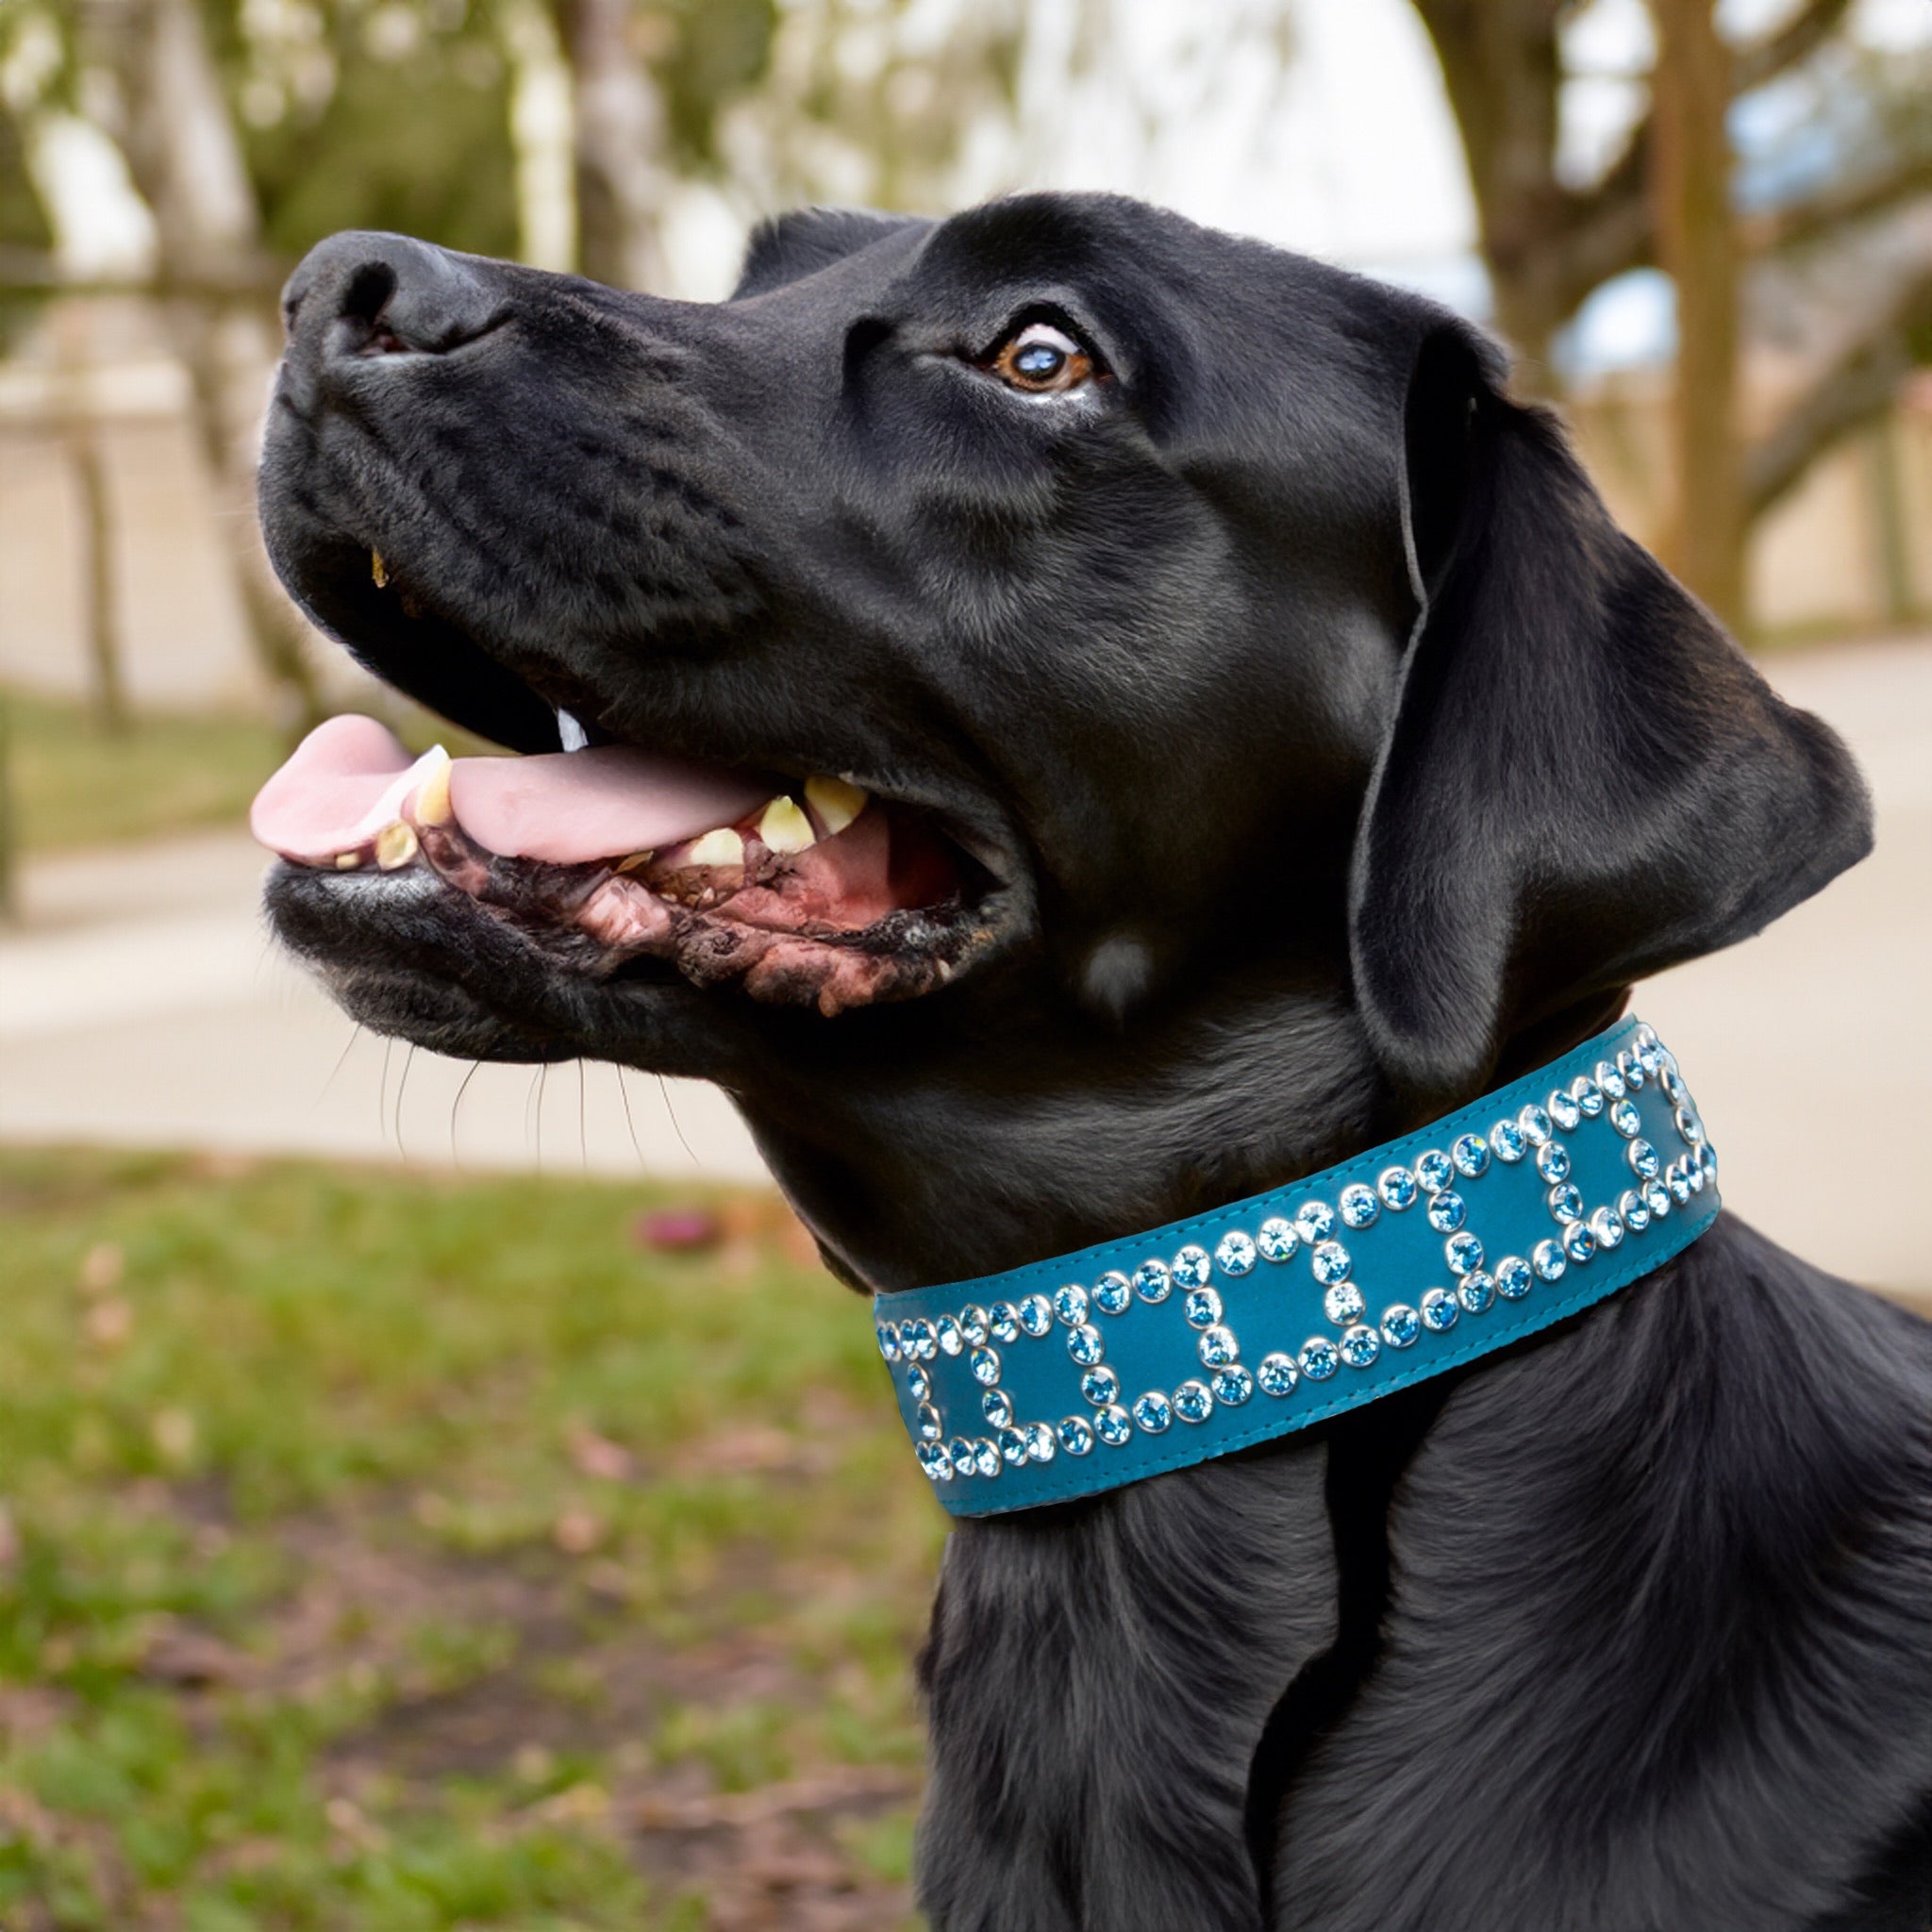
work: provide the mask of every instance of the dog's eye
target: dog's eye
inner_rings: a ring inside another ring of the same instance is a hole
[[[1035,321],[1019,329],[996,349],[985,367],[1013,388],[1033,394],[1063,393],[1078,389],[1096,375],[1095,358],[1067,333],[1046,323]]]

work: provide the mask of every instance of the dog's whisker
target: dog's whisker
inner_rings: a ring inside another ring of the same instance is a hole
[[[460,1163],[458,1146],[458,1122],[461,1104],[471,1083],[483,1063],[481,1059],[475,1059],[463,1077],[452,1103],[449,1125],[449,1138],[452,1165],[460,1168]]]
[[[381,1140],[386,1142],[389,1135],[388,1119],[388,1089],[393,1044],[393,1037],[385,1037],[384,1054],[378,1090],[378,1133]]]
[[[623,1066],[613,1064],[612,1070],[615,1074],[629,1137],[641,1174],[648,1172],[637,1132]]]
[[[316,1093],[312,1106],[318,1108],[326,1097],[351,1053],[364,1034],[365,1028],[358,1022],[351,1029],[343,1046],[322,1087]]]
[[[693,1166],[701,1166],[698,1158],[686,1137],[676,1115],[666,1077],[659,1073],[657,1077],[665,1108],[675,1136]]]
[[[396,1092],[394,1135],[399,1156],[407,1161],[408,1158],[403,1130],[403,1113],[404,1098],[416,1050],[413,1041],[408,1047]]]
[[[586,1121],[586,1079],[583,1061],[580,1058],[575,1063],[577,1077],[578,1096],[578,1118],[580,1158],[580,1169],[585,1177],[589,1177],[588,1145]]]

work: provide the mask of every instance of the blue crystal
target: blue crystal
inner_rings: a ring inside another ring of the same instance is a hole
[[[1068,1455],[1078,1457],[1089,1454],[1093,1446],[1093,1432],[1089,1424],[1080,1417],[1071,1416],[1062,1420],[1058,1426],[1058,1434],[1060,1446]]]
[[[1457,1296],[1439,1288],[1431,1288],[1423,1295],[1420,1312],[1423,1324],[1434,1333],[1445,1332],[1455,1325],[1460,1311]],[[1487,1275],[1473,1275],[1464,1279],[1464,1287],[1476,1280],[1489,1281]]]
[[[1116,1404],[1102,1409],[1095,1417],[1093,1426],[1100,1441],[1111,1448],[1124,1446],[1131,1439],[1133,1431],[1131,1419],[1126,1409]]]
[[[1193,1327],[1206,1328],[1220,1321],[1224,1312],[1222,1299],[1218,1292],[1211,1288],[1196,1288],[1189,1292],[1184,1300],[1183,1310],[1186,1321]]]
[[[1568,1179],[1572,1167],[1571,1157],[1566,1147],[1558,1141],[1553,1140],[1538,1149],[1536,1158],[1537,1169],[1546,1182],[1556,1183]]]
[[[1342,1360],[1351,1368],[1361,1370],[1372,1365],[1380,1353],[1380,1339],[1374,1329],[1363,1324],[1348,1328],[1339,1341],[1339,1351]]]
[[[1198,1246],[1191,1245],[1178,1250],[1172,1265],[1172,1276],[1174,1283],[1184,1289],[1199,1288],[1211,1277],[1212,1262],[1206,1250]]]
[[[1320,1284],[1330,1285],[1345,1280],[1352,1267],[1352,1258],[1347,1249],[1335,1241],[1323,1241],[1316,1245],[1311,1256],[1311,1265],[1315,1280]]]
[[[1010,1303],[1003,1301],[994,1303],[989,1312],[989,1331],[992,1339],[1003,1343],[1009,1343],[1017,1340],[1019,1333],[1017,1314]]]
[[[1361,1321],[1365,1312],[1365,1304],[1359,1290],[1352,1283],[1341,1283],[1325,1291],[1324,1297],[1324,1309],[1328,1320],[1341,1327]]]
[[[1291,1392],[1300,1378],[1293,1357],[1285,1353],[1277,1351],[1267,1354],[1257,1366],[1256,1378],[1260,1389],[1271,1397],[1282,1397]]]
[[[1626,1150],[1626,1158],[1631,1168],[1641,1178],[1651,1179],[1657,1176],[1661,1168],[1661,1158],[1654,1145],[1645,1139],[1639,1138],[1630,1141]]]
[[[1455,1292],[1457,1301],[1464,1310],[1474,1315],[1483,1315],[1493,1304],[1497,1290],[1496,1280],[1486,1271],[1476,1271],[1458,1280]],[[1527,1266],[1518,1260],[1516,1265],[1522,1269],[1526,1283],[1528,1275]]]
[[[1579,1124],[1582,1117],[1580,1107],[1573,1095],[1559,1089],[1550,1094],[1546,1103],[1546,1108],[1557,1127],[1563,1132],[1574,1131]]]
[[[1646,1073],[1638,1056],[1626,1048],[1619,1051],[1617,1058],[1617,1065],[1630,1091],[1640,1091],[1644,1083]]]
[[[878,1324],[876,1330],[878,1345],[883,1358],[890,1363],[897,1362],[901,1356],[901,1346],[897,1325],[890,1322]]]
[[[1238,1353],[1238,1341],[1231,1329],[1224,1325],[1216,1324],[1206,1329],[1199,1338],[1198,1352],[1203,1364],[1209,1368],[1220,1368],[1235,1362]]]
[[[1696,1148],[1692,1157],[1701,1172],[1706,1172],[1714,1181],[1717,1172],[1717,1158],[1714,1148],[1706,1141]]]
[[[947,1447],[948,1457],[958,1474],[963,1477],[976,1474],[976,1457],[972,1440],[962,1437],[956,1437]]]
[[[1578,1222],[1568,1224],[1563,1231],[1562,1241],[1565,1253],[1570,1261],[1581,1265],[1591,1259],[1597,1249],[1596,1237],[1588,1224]]]
[[[1134,1424],[1144,1432],[1151,1434],[1162,1433],[1170,1426],[1173,1417],[1172,1406],[1168,1398],[1158,1391],[1148,1391],[1137,1399],[1132,1409]]]
[[[1466,1178],[1479,1178],[1491,1165],[1491,1155],[1488,1144],[1478,1134],[1465,1133],[1457,1138],[1450,1149],[1451,1159],[1458,1173]]]
[[[1453,1191],[1444,1190],[1432,1197],[1427,1208],[1427,1217],[1430,1224],[1439,1233],[1452,1234],[1462,1226],[1466,1218],[1466,1206],[1462,1197]]]
[[[1303,1241],[1313,1242],[1324,1238],[1332,1231],[1335,1222],[1334,1210],[1325,1203],[1319,1200],[1310,1200],[1299,1205],[1294,1215],[1294,1225]]]
[[[931,1393],[930,1377],[926,1370],[920,1366],[914,1365],[908,1369],[907,1380],[909,1392],[916,1401],[927,1400]]]
[[[917,1431],[921,1438],[930,1441],[938,1441],[943,1433],[943,1425],[939,1410],[928,1402],[920,1405],[916,1413]]]
[[[962,1330],[956,1317],[942,1314],[935,1323],[936,1339],[940,1349],[950,1357],[957,1357],[964,1346]]]
[[[1591,1214],[1590,1225],[1598,1246],[1606,1252],[1614,1250],[1623,1242],[1625,1233],[1624,1224],[1613,1208],[1600,1207]]]
[[[1549,1114],[1540,1106],[1530,1102],[1521,1109],[1518,1116],[1518,1124],[1526,1141],[1539,1147],[1550,1139],[1554,1129]]]
[[[1204,1423],[1211,1416],[1214,1405],[1212,1393],[1206,1384],[1196,1379],[1188,1379],[1179,1384],[1174,1391],[1173,1403],[1174,1410],[1183,1421],[1196,1424]]]
[[[1522,1159],[1526,1144],[1523,1132],[1515,1122],[1498,1121],[1490,1131],[1489,1141],[1495,1158],[1506,1164],[1512,1164]]]
[[[1347,1228],[1359,1230],[1372,1224],[1380,1215],[1380,1204],[1374,1191],[1359,1183],[1352,1183],[1341,1191],[1339,1199],[1340,1215]]]
[[[1212,1376],[1210,1385],[1215,1402],[1226,1407],[1238,1407],[1246,1403],[1254,1394],[1255,1379],[1245,1368],[1238,1364],[1230,1364]]]
[[[1053,1324],[1053,1313],[1051,1305],[1043,1294],[1034,1293],[1024,1298],[1019,1304],[1016,1311],[1020,1326],[1024,1333],[1037,1339],[1049,1333]]]
[[[1028,1460],[1027,1438],[1024,1430],[1017,1427],[1007,1427],[999,1431],[997,1441],[1002,1458],[1010,1465],[1022,1465]]]
[[[1520,1257],[1509,1256],[1498,1263],[1494,1276],[1496,1292],[1506,1300],[1516,1301],[1527,1295],[1533,1285],[1533,1265]],[[1556,1261],[1557,1274],[1562,1272],[1561,1257],[1554,1242],[1545,1242],[1541,1245],[1550,1250]]]
[[[1109,1316],[1119,1316],[1131,1305],[1132,1286],[1126,1276],[1117,1272],[1109,1272],[1097,1278],[1091,1292],[1092,1304],[1103,1313]]]
[[[988,1387],[995,1386],[1000,1378],[1001,1367],[998,1353],[990,1346],[974,1351],[970,1360],[971,1372],[976,1380]]]
[[[969,1346],[976,1347],[984,1344],[989,1339],[989,1317],[986,1309],[975,1304],[969,1304],[959,1311],[958,1320],[964,1339]]]
[[[1068,1332],[1067,1339],[1068,1354],[1076,1364],[1086,1367],[1096,1365],[1102,1360],[1105,1353],[1105,1344],[1099,1329],[1091,1324],[1083,1324]]]
[[[1089,1298],[1085,1290],[1076,1284],[1067,1284],[1058,1289],[1053,1299],[1054,1313],[1062,1324],[1071,1327],[1086,1322],[1089,1310]]]
[[[1053,1430],[1043,1422],[1035,1422],[1024,1425],[1029,1459],[1038,1464],[1052,1461],[1055,1452],[1055,1439]]]
[[[1560,1243],[1553,1240],[1545,1240],[1537,1243],[1532,1255],[1532,1262],[1536,1274],[1546,1282],[1555,1282],[1565,1273],[1567,1264]],[[1503,1281],[1499,1272],[1498,1283],[1499,1291],[1503,1291]]]
[[[1419,1186],[1412,1172],[1405,1166],[1397,1165],[1385,1170],[1379,1177],[1376,1187],[1383,1201],[1391,1210],[1402,1211],[1411,1206],[1418,1196]]]
[[[1419,1156],[1414,1164],[1417,1180],[1424,1191],[1433,1193],[1448,1186],[1454,1174],[1453,1166],[1448,1157],[1439,1150],[1428,1150]]]
[[[986,1390],[981,1398],[982,1410],[988,1424],[995,1428],[1007,1426],[1013,1421],[1014,1410],[1010,1398],[1005,1391],[994,1388]]]
[[[1688,1091],[1674,1060],[1665,1058],[1659,1073],[1659,1082],[1667,1098],[1674,1105],[1684,1104],[1688,1098]]]
[[[982,1438],[974,1441],[974,1453],[977,1473],[984,1477],[997,1476],[1001,1472],[1002,1464],[999,1449],[991,1440]]]
[[[1232,1231],[1222,1239],[1215,1249],[1215,1264],[1226,1276],[1238,1278],[1250,1273],[1256,1264],[1257,1253],[1255,1242],[1245,1232]]]
[[[1104,1407],[1118,1401],[1120,1390],[1119,1377],[1110,1367],[1096,1366],[1083,1375],[1080,1386],[1083,1396],[1090,1404],[1097,1407]]]
[[[1618,1203],[1618,1213],[1631,1231],[1641,1233],[1649,1225],[1651,1218],[1649,1207],[1639,1192],[1632,1190],[1623,1192]]]
[[[922,1360],[932,1360],[937,1353],[937,1341],[934,1326],[929,1321],[914,1318],[902,1323],[900,1331],[902,1351],[908,1358]]]
[[[1654,1221],[1661,1220],[1668,1216],[1672,1207],[1672,1195],[1665,1183],[1660,1179],[1646,1180],[1642,1190],[1645,1205],[1649,1208]]]
[[[1151,1258],[1142,1262],[1135,1271],[1133,1284],[1136,1292],[1144,1303],[1157,1304],[1165,1300],[1171,1291],[1172,1280],[1167,1265],[1162,1261]]]
[[[1679,1205],[1687,1204],[1692,1191],[1687,1169],[1680,1163],[1674,1160],[1666,1171],[1664,1178],[1674,1200]]]
[[[1307,1341],[1300,1352],[1299,1364],[1302,1374],[1311,1380],[1319,1382],[1330,1378],[1337,1373],[1341,1358],[1334,1344],[1325,1338],[1314,1337]]]
[[[1547,1199],[1550,1212],[1559,1222],[1568,1223],[1579,1220],[1583,1217],[1584,1204],[1580,1191],[1574,1184],[1565,1182],[1550,1189]]]
[[[1595,1077],[1598,1085],[1611,1101],[1621,1100],[1625,1094],[1625,1084],[1618,1068],[1612,1063],[1607,1060],[1599,1062],[1595,1070]]]
[[[1300,1236],[1291,1224],[1282,1218],[1272,1218],[1263,1222],[1257,1231],[1257,1241],[1258,1249],[1263,1257],[1273,1263],[1284,1262],[1291,1258],[1300,1247]]]
[[[1385,1308],[1381,1321],[1382,1339],[1392,1348],[1402,1349],[1412,1345],[1419,1336],[1422,1328],[1422,1320],[1416,1309],[1409,1305],[1398,1303]],[[1444,1300],[1453,1311],[1454,1302],[1445,1296]]]
[[[1474,1234],[1462,1232],[1451,1236],[1444,1245],[1446,1263],[1453,1274],[1464,1275],[1481,1267],[1485,1254],[1483,1243]]]
[[[1608,1109],[1607,1117],[1617,1132],[1627,1139],[1635,1137],[1641,1131],[1641,1120],[1640,1111],[1634,1103],[1626,1099],[1614,1101]]]
[[[1694,1146],[1703,1140],[1704,1132],[1701,1123],[1690,1109],[1685,1107],[1679,1107],[1674,1111],[1674,1119],[1679,1136],[1687,1144]]]
[[[931,1480],[940,1482],[951,1479],[953,1473],[951,1458],[945,1448],[939,1443],[922,1442],[916,1447],[922,1468]]]
[[[1600,1115],[1604,1105],[1604,1096],[1595,1082],[1587,1074],[1582,1074],[1573,1081],[1570,1091],[1584,1117],[1593,1119]]]

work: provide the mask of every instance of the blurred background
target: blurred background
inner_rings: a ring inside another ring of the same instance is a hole
[[[1725,1159],[1725,1199],[1818,1262],[1932,1306],[1921,1220],[1932,1058],[1923,969],[1932,924],[1932,0],[0,0],[0,1925],[14,1928],[901,1927],[921,1749],[908,1685],[941,1528],[882,1394],[865,1322],[824,1276],[717,1095],[608,1069],[458,1067],[361,1037],[266,945],[245,803],[293,737],[332,709],[376,709],[420,747],[447,730],[369,686],[293,613],[264,566],[251,485],[281,279],[309,243],[340,226],[381,227],[699,300],[726,293],[750,224],[803,201],[940,210],[1022,187],[1110,188],[1431,292],[1509,340],[1521,390],[1558,404],[1617,515],[1734,626],[1776,685],[1846,732],[1874,785],[1881,838],[1875,858],[1761,939],[1642,988],[1639,1004],[1684,1058]]]

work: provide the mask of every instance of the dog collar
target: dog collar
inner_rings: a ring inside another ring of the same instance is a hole
[[[919,1462],[954,1515],[1009,1512],[1097,1492],[1291,1433],[1504,1347],[1607,1296],[1681,1252],[1717,1215],[1716,1158],[1674,1059],[1649,1026],[1628,1018],[1564,1057],[1431,1125],[1293,1184],[1206,1215],[992,1276],[876,1297],[877,1336]]]

